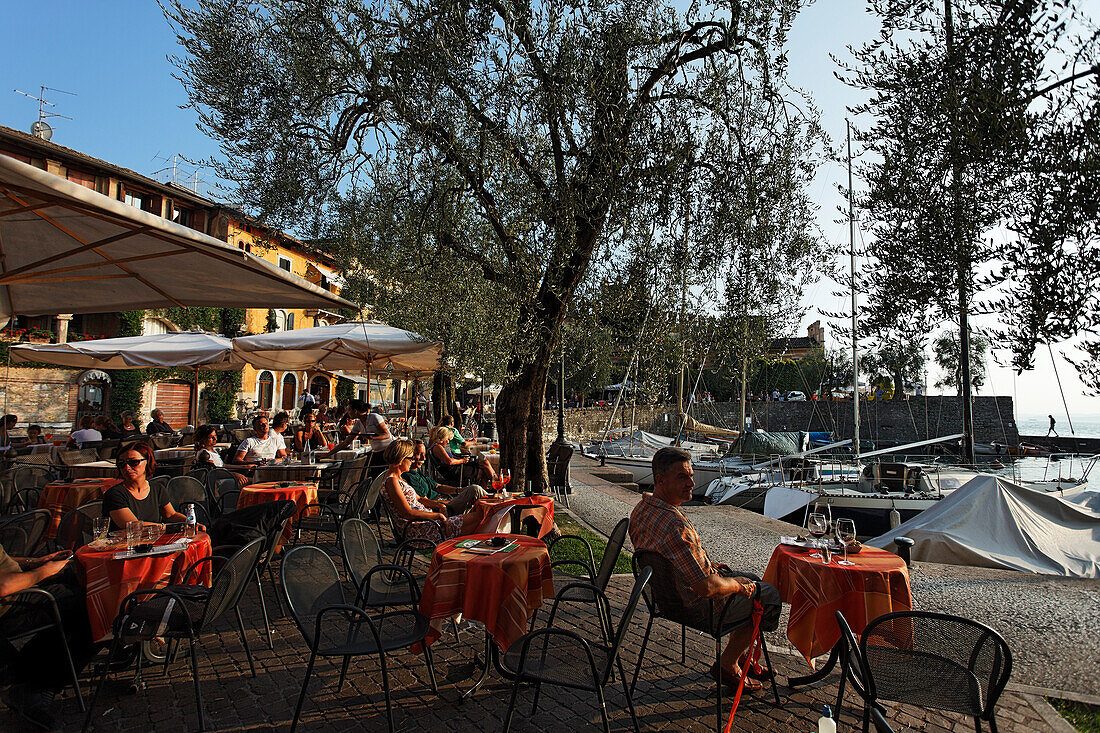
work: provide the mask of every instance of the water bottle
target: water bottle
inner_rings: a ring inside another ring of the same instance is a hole
[[[194,538],[196,534],[196,515],[194,505],[192,502],[187,505],[186,512],[185,537],[190,538]]]
[[[836,723],[833,719],[830,705],[824,705],[822,715],[817,724],[817,733],[837,733],[837,728]]]
[[[533,483],[530,479],[526,481],[525,496],[530,498],[533,494]]]

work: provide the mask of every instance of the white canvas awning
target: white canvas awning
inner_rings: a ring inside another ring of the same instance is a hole
[[[442,350],[440,343],[427,341],[417,334],[375,322],[350,322],[341,324],[246,336],[233,339],[234,347],[241,357],[256,367],[278,370],[299,370],[318,369],[333,372],[370,370],[372,376],[409,377],[428,374],[438,369]]]
[[[227,243],[113,199],[5,155],[0,156],[0,326],[15,314],[97,313],[170,306],[355,308],[354,304]]]

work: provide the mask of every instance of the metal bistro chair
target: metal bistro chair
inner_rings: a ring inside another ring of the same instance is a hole
[[[217,572],[209,589],[200,585],[178,585],[160,589],[138,590],[123,599],[120,612],[113,623],[115,639],[111,657],[118,657],[125,646],[162,637],[171,645],[165,658],[166,666],[174,656],[174,650],[183,639],[188,640],[200,731],[205,731],[205,718],[198,670],[196,645],[201,646],[200,636],[210,631],[215,621],[231,609],[235,612],[238,630],[249,664],[252,677],[256,675],[238,604],[259,556],[263,540],[257,539],[238,550]],[[91,722],[95,704],[104,684],[110,665],[104,665],[103,673],[88,709],[83,728],[86,732]],[[192,564],[185,573],[185,582],[204,564],[224,559],[212,554]],[[138,675],[140,675],[142,655],[137,654]]]
[[[346,569],[358,590],[356,605],[365,608],[404,605],[419,602],[420,590],[414,574],[414,585],[415,595],[410,595],[410,589],[403,578],[398,582],[394,577],[383,574],[370,575],[375,567],[384,565],[380,542],[367,522],[359,518],[349,518],[340,527],[340,546]],[[436,543],[426,539],[412,539],[403,544],[395,551],[393,563],[412,572],[413,559],[419,550],[434,550]],[[373,579],[369,586],[364,583],[369,576]]]
[[[879,699],[966,714],[973,717],[976,731],[981,732],[983,720],[988,721],[991,732],[996,733],[995,706],[1011,675],[1012,659],[1008,645],[996,631],[981,623],[953,615],[920,611],[903,611],[883,615],[868,623],[854,653],[855,638],[842,615],[837,613],[847,654],[840,657],[844,668],[838,700],[837,718],[845,680],[850,680],[864,702],[863,731],[867,733],[872,713],[882,710]]]
[[[59,548],[73,551],[91,542],[94,538],[92,531],[92,520],[102,516],[102,500],[92,500],[66,513],[60,521],[54,540],[55,545]]]
[[[569,476],[570,464],[574,451],[572,446],[555,443],[550,447],[547,457],[547,465],[549,476],[549,485],[555,501],[561,501],[567,509],[570,508],[568,495],[571,490]]]
[[[643,568],[639,573],[613,638],[595,642],[586,639],[574,631],[553,627],[560,600],[575,590],[581,590],[596,601],[597,613],[604,618],[600,626],[612,627],[610,604],[605,593],[591,584],[581,582],[566,585],[554,601],[547,627],[530,632],[513,643],[502,659],[502,666],[515,677],[504,729],[505,733],[510,730],[520,684],[525,681],[536,685],[531,714],[536,712],[541,685],[549,684],[596,693],[605,733],[610,731],[603,689],[613,680],[613,670],[617,668],[635,733],[639,728],[630,690],[619,654],[624,638],[652,572],[649,568]],[[591,684],[582,678],[584,666],[591,675]]]
[[[209,498],[211,514],[224,515],[234,510],[240,494],[238,481],[232,473],[224,468],[212,468],[206,472],[205,477],[206,492]]]
[[[676,583],[675,571],[668,559],[658,553],[650,551],[636,551],[632,558],[632,568],[636,578],[646,567],[653,568],[652,580],[644,597],[650,616],[643,639],[631,685],[632,692],[636,684],[655,617],[681,624],[682,644],[686,644],[686,628],[691,628],[711,636],[715,644],[715,662],[719,663],[722,650],[722,639],[734,631],[752,623],[751,614],[741,621],[733,622],[723,621],[727,610],[740,596],[731,596],[724,600],[707,602],[702,613],[685,607]],[[718,727],[722,728],[722,709],[723,685],[720,681],[716,686],[716,708]],[[769,670],[773,669],[762,629],[759,635],[766,666]],[[774,675],[771,680],[776,705],[781,706]],[[685,654],[682,646],[682,661]]]
[[[27,606],[36,609],[41,622],[33,628],[22,631],[14,635],[0,633],[9,643],[27,639],[49,629],[54,629],[61,638],[70,677],[81,711],[85,711],[85,704],[78,677],[68,644],[65,640],[64,625],[54,596],[44,588],[31,587],[0,598],[0,608],[12,608]],[[49,614],[41,613],[41,608],[44,604],[49,609]],[[42,599],[36,603],[34,599]]]
[[[272,630],[263,590],[262,575],[266,569],[269,581],[274,589],[280,614],[284,613],[282,596],[278,590],[271,564],[277,554],[280,542],[288,524],[292,519],[297,510],[297,504],[290,500],[282,500],[273,503],[278,506],[271,518],[271,526],[264,539],[260,556],[255,567],[254,578],[260,602],[264,625],[270,649],[273,649]]]
[[[182,507],[190,503],[206,507],[208,500],[208,496],[205,486],[196,478],[189,476],[176,476],[169,479],[166,489],[169,501],[177,510],[182,511]]]
[[[9,513],[16,513],[28,511],[36,507],[42,488],[57,478],[53,471],[46,466],[36,465],[17,465],[12,468],[12,494],[4,510]]]
[[[352,656],[378,655],[389,730],[393,733],[394,725],[386,653],[404,649],[424,640],[429,630],[429,621],[411,604],[409,610],[391,610],[373,617],[361,608],[347,604],[338,572],[332,561],[320,548],[300,545],[290,550],[283,559],[281,571],[284,594],[299,629],[310,650],[310,656],[291,726],[291,733],[296,729],[317,657],[342,657],[342,668],[337,693],[341,689]],[[363,582],[370,586],[373,574],[389,574],[393,577],[403,576],[411,594],[416,595],[415,580],[407,570],[393,565],[379,565],[372,569]],[[432,691],[438,693],[430,647],[422,643]]]
[[[43,541],[51,521],[51,514],[49,510],[43,509],[33,509],[26,512],[5,518],[0,524],[0,544],[10,556],[19,557],[34,557]]]

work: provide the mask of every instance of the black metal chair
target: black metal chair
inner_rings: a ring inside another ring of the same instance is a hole
[[[65,651],[65,659],[70,677],[81,711],[86,710],[77,672],[65,635],[64,626],[55,597],[48,591],[42,588],[31,587],[0,598],[0,607],[16,608],[22,606],[34,607],[35,612],[43,618],[41,624],[14,635],[2,634],[8,642],[18,642],[52,629],[59,635],[62,641],[61,646]],[[40,613],[43,604],[50,610],[48,616]],[[42,599],[36,603],[33,599]]]
[[[196,644],[201,645],[201,635],[207,632],[222,615],[231,609],[235,612],[238,630],[253,678],[256,673],[238,604],[257,563],[263,540],[257,539],[241,548],[218,569],[210,588],[199,585],[178,585],[160,589],[139,590],[126,596],[114,624],[114,638],[112,657],[117,657],[125,646],[163,637],[170,645],[165,660],[166,666],[174,656],[174,650],[182,640],[188,640],[200,731],[205,731],[205,718],[198,669]],[[95,704],[110,667],[105,664],[99,684],[88,707],[83,730],[90,725]],[[184,575],[185,582],[205,564],[225,560],[221,555],[211,555],[192,564]],[[142,655],[137,654],[138,675],[140,675]]]
[[[571,491],[570,480],[570,464],[574,451],[572,446],[556,443],[550,446],[547,457],[547,464],[549,479],[549,487],[556,502],[561,501],[567,509],[570,508],[568,495]]]
[[[102,500],[95,500],[86,503],[66,513],[60,521],[54,539],[55,545],[61,549],[75,550],[91,542],[94,538],[92,530],[92,520],[102,516]]]
[[[271,567],[272,562],[278,553],[280,542],[288,524],[293,517],[297,510],[297,504],[289,499],[273,503],[279,506],[272,518],[271,526],[265,537],[262,551],[254,571],[255,583],[260,602],[265,631],[269,644],[269,648],[273,649],[272,631],[262,585],[262,576],[265,570],[268,574],[269,581],[275,589],[277,603],[281,614],[283,610],[282,596],[276,586],[274,572]]]
[[[15,557],[34,557],[42,544],[51,521],[51,514],[49,510],[43,509],[33,509],[22,513],[5,518],[0,524],[0,546],[3,546],[8,554]]]
[[[429,520],[410,520],[405,522],[403,526],[399,525],[394,513],[391,502],[383,489],[382,494],[382,501],[378,502],[378,510],[384,513],[387,518],[393,540],[399,544],[404,543],[407,539],[407,532],[414,526],[422,526],[429,527],[429,531],[437,535],[440,542],[446,539],[443,528],[438,522]]]
[[[12,494],[3,510],[8,513],[18,513],[28,511],[37,506],[37,500],[42,488],[52,481],[56,480],[56,476],[52,470],[45,466],[39,465],[17,465],[12,468],[11,480],[12,484]],[[32,499],[35,504],[27,505]]]
[[[619,654],[625,636],[652,572],[649,568],[643,568],[638,575],[632,592],[612,639],[603,638],[597,642],[586,639],[574,631],[554,627],[560,601],[576,590],[595,600],[597,614],[602,617],[601,628],[613,627],[609,602],[604,591],[589,583],[579,582],[567,585],[558,594],[551,609],[547,627],[530,632],[513,643],[502,659],[502,666],[515,677],[504,729],[505,733],[510,730],[520,684],[526,682],[536,684],[531,715],[536,711],[542,683],[596,693],[605,733],[610,731],[603,689],[613,680],[613,670],[617,669],[635,732],[640,731],[631,694]],[[581,669],[586,666],[591,675],[591,684],[583,678]]]
[[[283,560],[281,570],[283,590],[292,615],[310,650],[310,656],[291,726],[292,733],[296,728],[317,657],[342,657],[342,666],[338,692],[342,687],[351,658],[355,656],[377,655],[379,659],[389,730],[393,733],[394,725],[386,656],[388,652],[404,649],[424,640],[429,630],[429,621],[411,604],[409,610],[391,610],[373,617],[363,609],[347,603],[337,570],[331,559],[318,547],[300,546],[289,550]],[[372,569],[363,582],[369,586],[375,573],[404,577],[411,594],[417,594],[414,578],[406,569],[392,565],[379,565]],[[433,693],[437,690],[430,646],[424,644],[423,651]]]
[[[686,644],[686,629],[691,628],[711,636],[715,644],[715,663],[719,664],[722,650],[722,639],[731,633],[752,623],[751,615],[735,622],[725,621],[726,613],[730,605],[738,600],[739,596],[732,596],[720,601],[709,601],[686,608],[676,583],[676,572],[668,559],[656,552],[639,550],[632,556],[632,569],[636,578],[645,567],[653,568],[653,576],[644,597],[650,616],[643,639],[631,685],[633,691],[641,668],[654,619],[661,618],[680,624],[682,644]],[[719,728],[722,728],[722,711],[723,685],[720,681],[716,686],[716,710]],[[762,629],[759,635],[766,666],[769,670],[773,669]],[[776,705],[781,706],[774,676],[771,680]],[[682,646],[682,661],[686,658]]]
[[[841,665],[841,674],[838,686],[838,695],[833,715],[835,720],[840,721],[846,685],[849,681],[859,697],[864,701],[863,722],[863,729],[866,733],[872,712],[878,712],[881,716],[881,706],[876,702],[871,705],[868,681],[870,675],[860,651],[858,642],[842,612],[836,610],[835,615],[841,634],[838,657]]]
[[[205,483],[206,491],[210,504],[211,514],[225,515],[236,508],[236,502],[239,497],[239,486],[236,476],[225,468],[214,468],[207,471],[205,475]]]
[[[170,478],[166,487],[168,498],[175,509],[182,511],[183,506],[190,503],[206,506],[208,499],[208,495],[204,484],[194,477],[184,475]]]
[[[399,579],[391,575],[370,573],[376,567],[385,565],[379,541],[367,522],[357,517],[348,519],[341,525],[339,536],[341,551],[348,574],[359,590],[355,605],[365,608],[405,605],[419,602],[420,592],[419,585],[413,577],[415,595],[410,595],[410,589],[403,575]],[[413,539],[396,551],[393,564],[411,571],[411,563],[409,555],[422,548],[435,547],[431,541]],[[371,577],[371,585],[366,585],[367,577]]]
[[[990,627],[972,620],[947,614],[919,611],[903,611],[883,615],[868,623],[859,641],[857,665],[848,664],[848,671],[859,669],[862,675],[864,707],[864,728],[866,733],[871,712],[880,699],[966,714],[974,717],[976,731],[981,732],[983,720],[988,722],[991,732],[997,733],[995,706],[1011,675],[1012,661],[1011,651],[1002,637]],[[849,633],[845,641],[850,647],[854,640]],[[858,693],[861,688],[847,673]]]
[[[113,460],[117,455],[120,448],[121,439],[109,439],[101,441],[98,447],[98,456],[99,460]]]

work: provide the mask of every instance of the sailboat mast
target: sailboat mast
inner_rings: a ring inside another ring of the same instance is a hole
[[[856,271],[855,256],[855,229],[856,225],[854,215],[851,140],[851,132],[850,121],[846,117],[848,164],[848,196],[850,239],[851,308],[852,352],[853,378],[853,417],[854,423],[853,442],[855,457],[858,461],[860,450],[860,425],[858,384],[859,380],[857,326],[857,304],[855,275]]]

